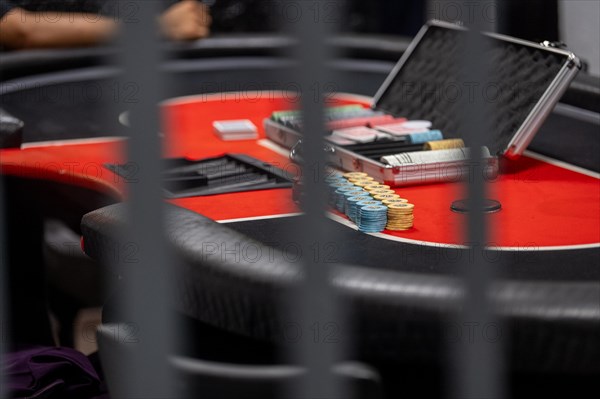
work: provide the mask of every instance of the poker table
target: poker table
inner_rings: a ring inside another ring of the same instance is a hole
[[[524,333],[515,338],[513,353],[533,350],[531,357],[513,356],[522,368],[574,372],[598,371],[598,346],[594,339],[599,327],[600,197],[597,81],[584,75],[575,81],[520,160],[501,160],[501,175],[489,182],[487,196],[499,200],[503,210],[488,216],[490,235],[486,247],[480,249],[493,264],[503,285],[498,289],[513,317],[510,322]],[[110,66],[77,64],[74,68],[55,67],[53,72],[16,76],[1,83],[2,107],[25,122],[23,146],[0,150],[2,175],[28,183],[28,194],[76,228],[86,212],[127,199],[127,180],[106,168],[105,164],[126,164],[125,140],[119,136],[127,129],[127,102],[135,99],[135,87],[114,85],[118,70]],[[432,344],[434,335],[423,337],[402,329],[382,316],[403,296],[420,305],[425,312],[443,312],[439,301],[454,302],[461,292],[455,275],[470,251],[463,237],[465,216],[450,211],[451,201],[462,198],[462,182],[450,182],[396,188],[402,197],[415,204],[415,222],[412,230],[362,234],[343,215],[331,211],[327,224],[333,241],[322,252],[325,261],[347,266],[344,288],[359,296],[355,298],[361,331],[368,337],[358,345],[378,357],[422,359],[424,351],[413,346]],[[236,44],[245,51],[226,48],[193,49],[165,61],[163,67],[171,84],[161,108],[164,122],[161,131],[165,158],[201,159],[229,154],[245,154],[294,174],[300,169],[289,161],[287,150],[265,139],[261,121],[274,111],[298,107],[291,70],[294,63],[276,53],[289,43],[261,37],[246,40],[265,40],[251,52],[238,37]],[[269,246],[291,257],[291,234],[301,211],[293,201],[291,187],[167,200],[175,211],[170,229],[182,235],[197,214],[200,225],[210,220],[210,229],[225,227],[234,238]],[[332,63],[331,104],[369,104],[370,98],[390,71],[406,43],[398,40],[341,38],[336,43],[346,54]],[[252,309],[252,298],[239,298],[253,316],[239,322],[224,321],[223,317],[204,310],[196,303],[182,310],[189,315],[234,332],[262,339],[273,338],[259,318],[266,310]],[[212,131],[213,120],[250,119],[259,129],[259,139],[223,142]],[[241,275],[263,281],[283,272],[279,269],[252,271],[250,263],[247,270],[231,275],[233,288]],[[236,295],[227,290],[227,281],[218,280],[222,299],[221,307]],[[83,239],[87,252],[100,258],[92,235]],[[114,211],[95,215],[112,224]],[[417,315],[417,328],[429,325],[428,319]],[[200,251],[198,247],[187,248],[185,240],[176,241],[186,251]],[[206,278],[198,261],[196,282]],[[365,315],[379,314],[377,323]],[[389,346],[400,337],[407,342]],[[556,359],[549,358],[552,351],[560,353]],[[553,325],[547,337],[543,331]]]

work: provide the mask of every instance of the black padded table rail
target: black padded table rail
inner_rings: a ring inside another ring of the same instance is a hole
[[[32,76],[0,83],[0,98],[3,109],[24,121],[23,142],[29,142],[123,135],[118,119],[120,113],[128,110],[127,104],[134,100],[139,91],[133,86],[117,85],[118,69],[107,66],[91,67]],[[292,62],[287,58],[264,56],[241,56],[204,59],[181,59],[165,61],[163,67],[170,84],[165,95],[165,99],[179,96],[196,95],[219,92],[237,92],[263,90],[288,90],[296,85],[291,74]],[[334,61],[332,68],[335,72],[334,86],[337,91],[368,95],[372,95],[392,66],[390,62],[365,60],[342,60]]]
[[[63,71],[102,65],[111,65],[117,56],[116,48],[108,46],[86,48],[14,51],[2,53],[0,60],[0,82],[44,73]],[[291,53],[295,40],[288,36],[272,34],[218,34],[207,38],[191,42],[164,43],[162,47],[168,59],[190,59],[224,57],[259,56],[280,56]],[[409,45],[410,38],[386,35],[358,35],[346,34],[333,37],[328,40],[337,55],[350,58],[389,61],[396,61]]]
[[[327,231],[332,232],[326,259],[331,262],[357,265],[371,269],[379,269],[431,275],[452,275],[458,272],[462,262],[470,257],[470,250],[458,248],[441,244],[421,245],[413,243],[393,241],[361,233],[330,220]],[[600,264],[600,249],[594,248],[563,250],[545,250],[532,245],[516,250],[487,250],[485,256],[495,267],[499,278],[527,281],[600,281],[600,269],[589,266]],[[289,234],[299,222],[296,217],[279,218],[227,223],[228,227],[270,246],[284,250],[289,242]]]
[[[3,53],[0,59],[0,82],[7,81],[23,77],[53,72],[71,70],[109,64],[116,56],[115,50],[110,47],[17,51]],[[212,57],[267,56],[276,56],[289,53],[293,40],[286,36],[267,34],[228,34],[226,35],[216,35],[209,38],[189,43],[165,43],[164,47],[169,59],[194,59]],[[396,62],[407,48],[412,38],[385,35],[345,34],[328,39],[337,55],[353,59],[366,59],[391,62]],[[580,73],[574,80],[562,99],[565,103],[582,108],[600,112],[600,78]]]
[[[282,251],[269,249],[261,243],[200,215],[174,206],[168,206],[165,234],[181,262],[171,265],[176,280],[175,309],[193,318],[225,330],[272,342],[283,342],[282,327],[295,320],[295,315],[287,313],[283,316],[282,307],[302,275],[302,267],[299,261],[291,262]],[[402,272],[370,266],[335,264],[331,282],[347,304],[360,357],[437,363],[442,355],[442,340],[448,316],[457,311],[463,291],[461,280],[451,275]],[[563,282],[500,280],[492,287],[496,313],[510,326],[511,367],[519,370],[589,372],[600,372],[600,345],[597,340],[600,329],[600,286],[594,281]],[[100,209],[83,216],[82,227],[86,254],[98,259],[106,259],[119,245],[119,231],[125,221],[125,205],[121,204]],[[244,256],[224,256],[214,247],[243,248],[250,245],[266,256],[259,262]],[[182,264],[181,268],[175,269],[175,264]]]

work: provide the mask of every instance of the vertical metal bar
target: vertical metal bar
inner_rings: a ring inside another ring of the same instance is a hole
[[[156,22],[159,11],[160,0],[135,0],[127,4],[129,12],[135,4],[135,14],[122,21],[122,34],[120,40],[120,63],[125,68],[118,87],[124,90],[134,88],[138,94],[134,101],[124,105],[130,108],[131,129],[127,148],[128,161],[137,165],[138,174],[128,185],[128,224],[125,229],[127,239],[126,248],[135,250],[136,255],[132,262],[120,264],[125,271],[119,307],[122,311],[120,319],[128,322],[127,326],[137,333],[134,339],[129,341],[131,355],[124,359],[130,372],[119,381],[118,392],[113,392],[114,397],[141,398],[174,398],[173,385],[167,359],[174,333],[167,308],[167,299],[169,295],[169,284],[168,273],[169,261],[164,234],[164,204],[161,191],[161,143],[159,139],[159,114],[158,103],[161,99],[161,76],[159,72],[160,55]]]
[[[336,344],[323,340],[323,334],[317,334],[329,326],[339,329],[343,329],[333,292],[330,286],[330,265],[320,255],[329,238],[328,229],[325,218],[326,200],[326,192],[323,179],[325,162],[323,149],[324,125],[324,90],[328,85],[329,74],[326,69],[326,63],[330,56],[329,50],[325,43],[335,19],[327,21],[328,1],[310,1],[290,2],[286,3],[299,11],[298,17],[293,23],[293,29],[298,41],[298,47],[295,55],[298,61],[295,76],[301,89],[301,102],[303,114],[303,159],[302,175],[305,188],[305,200],[302,205],[304,214],[299,220],[295,237],[303,251],[303,264],[305,272],[304,282],[295,299],[300,318],[302,336],[294,357],[307,368],[307,375],[294,397],[311,398],[340,398],[340,388],[332,377],[331,371],[336,359],[340,358],[342,338]]]
[[[6,269],[7,258],[5,245],[6,241],[5,221],[4,180],[0,167],[0,368],[4,369],[4,355],[9,340],[8,333],[10,330],[8,324],[9,318],[7,312],[9,307],[7,303],[8,297],[7,288],[7,282],[8,272]],[[6,387],[6,381],[3,371],[0,374],[0,399],[8,398],[8,393]]]
[[[453,396],[459,398],[499,398],[503,396],[501,380],[502,360],[500,342],[487,340],[482,332],[492,325],[498,326],[490,297],[490,290],[493,279],[493,265],[486,258],[484,253],[488,237],[488,228],[483,207],[486,196],[486,184],[484,176],[485,161],[479,149],[488,142],[489,133],[493,127],[488,116],[493,112],[493,104],[484,100],[484,91],[490,82],[490,66],[485,58],[486,49],[489,45],[479,31],[494,31],[493,22],[483,12],[484,2],[487,7],[494,2],[487,1],[461,1],[461,13],[463,21],[469,29],[464,44],[465,56],[462,60],[462,73],[474,88],[472,96],[463,96],[462,103],[461,127],[467,144],[471,149],[469,164],[468,183],[465,188],[468,195],[469,212],[467,220],[466,241],[470,248],[469,256],[461,263],[464,278],[465,294],[458,320],[460,328],[468,331],[465,335],[473,338],[461,340],[454,348],[453,359],[458,365],[458,373]]]

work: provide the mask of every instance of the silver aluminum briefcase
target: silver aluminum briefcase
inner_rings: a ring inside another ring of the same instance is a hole
[[[498,170],[498,157],[516,158],[523,152],[581,67],[579,59],[572,53],[546,42],[539,44],[493,33],[484,33],[489,50],[485,57],[490,63],[491,78],[483,85],[470,81],[459,73],[462,65],[460,41],[467,29],[458,25],[439,21],[429,21],[421,29],[377,92],[371,106],[375,110],[411,120],[427,120],[433,122],[433,128],[441,130],[445,138],[461,138],[458,117],[461,113],[459,96],[470,95],[469,90],[482,90],[483,97],[493,103],[494,111],[491,132],[486,132],[489,139],[486,143],[490,154],[485,160],[485,171],[492,177]],[[418,163],[396,166],[385,165],[378,159],[361,154],[360,145],[346,146],[334,145],[335,151],[329,155],[329,161],[335,166],[348,171],[362,171],[391,186],[397,186],[437,181],[456,181],[465,177],[468,166],[465,161],[453,161]],[[300,133],[269,119],[265,119],[266,137],[287,148],[291,148],[301,137]]]

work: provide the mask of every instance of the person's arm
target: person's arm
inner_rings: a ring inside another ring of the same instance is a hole
[[[109,40],[117,33],[118,25],[114,19],[94,14],[63,12],[30,12],[21,8],[11,8],[0,19],[0,45],[15,49],[40,48],[73,47],[95,45]],[[166,37],[172,40],[194,40],[206,37],[210,32],[211,19],[208,8],[203,4],[195,0],[184,0],[171,6],[159,16],[159,23],[161,30]]]
[[[13,8],[0,19],[0,44],[14,49],[62,47],[70,47],[94,45],[108,40],[114,36],[118,27],[113,19],[95,14],[56,12],[30,12],[21,8]]]

